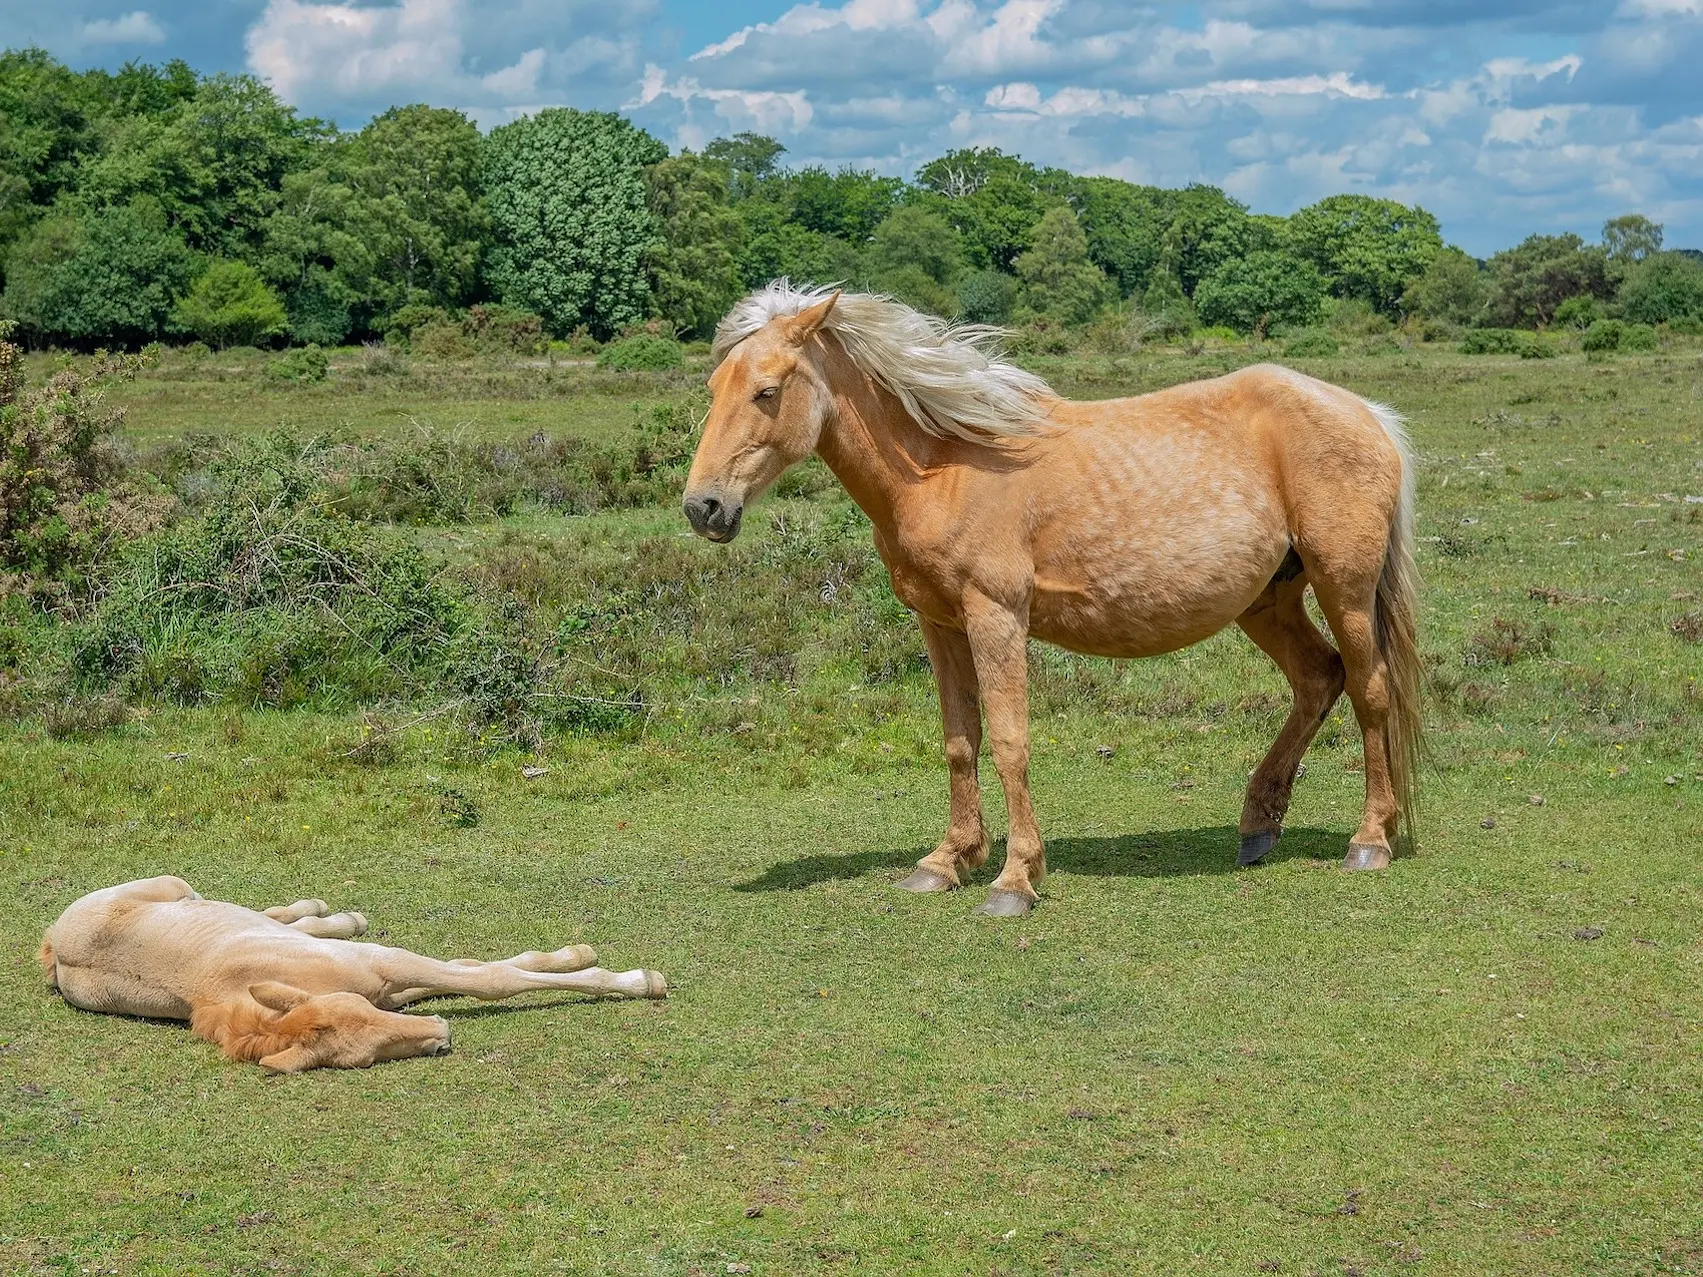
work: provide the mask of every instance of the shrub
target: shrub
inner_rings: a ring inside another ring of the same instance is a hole
[[[1468,331],[1461,344],[1461,352],[1465,354],[1512,354],[1524,359],[1555,357],[1558,352],[1552,343],[1524,330],[1504,328],[1479,328]]]
[[[1018,283],[1013,277],[1000,271],[984,270],[966,275],[957,285],[957,299],[960,318],[971,323],[994,325],[1004,324],[1009,320],[1018,290]]]
[[[1602,309],[1596,298],[1588,295],[1580,295],[1566,299],[1556,309],[1553,319],[1556,326],[1584,331],[1602,317]]]
[[[1193,301],[1202,324],[1230,326],[1240,332],[1264,332],[1276,325],[1307,327],[1320,319],[1326,284],[1313,265],[1282,252],[1258,251],[1230,260],[1201,282]]]
[[[232,345],[251,346],[264,339],[285,333],[288,325],[283,303],[248,264],[236,261],[215,261],[198,279],[173,310],[173,323],[220,350]]]
[[[453,323],[450,313],[442,307],[426,304],[412,303],[396,309],[383,323],[382,330],[388,343],[409,347],[415,331],[434,324],[447,326]]]
[[[1629,320],[1652,325],[1682,318],[1703,319],[1703,265],[1685,254],[1674,252],[1659,252],[1651,255],[1632,268],[1622,286],[1619,299],[1624,316]]]
[[[12,326],[0,320],[0,437],[6,445],[0,455],[0,597],[17,592],[46,605],[83,595],[91,584],[90,571],[111,547],[161,524],[172,505],[171,498],[144,490],[127,477],[113,440],[125,414],[104,404],[104,386],[133,377],[154,356],[101,356],[87,373],[64,369],[35,390],[24,390],[20,349],[7,340]]]
[[[1330,333],[1320,330],[1309,330],[1297,334],[1289,339],[1283,347],[1283,354],[1288,357],[1311,357],[1334,356],[1340,353],[1339,343]]]
[[[1669,321],[1662,326],[1667,332],[1675,335],[1695,337],[1703,335],[1703,317],[1687,315]]]
[[[325,381],[329,373],[329,359],[323,350],[314,344],[309,346],[293,348],[267,364],[264,369],[264,375],[268,380],[289,383],[317,383]]]
[[[463,329],[477,345],[488,351],[532,355],[542,354],[548,345],[541,317],[533,312],[509,306],[491,304],[471,306],[462,322]]]
[[[669,338],[640,333],[615,342],[604,348],[598,357],[597,366],[602,369],[622,371],[664,371],[682,366],[683,356],[679,343]]]

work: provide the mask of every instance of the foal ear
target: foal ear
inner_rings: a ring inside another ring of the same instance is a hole
[[[298,1043],[276,1053],[262,1058],[258,1061],[261,1066],[275,1073],[297,1073],[315,1066],[316,1061],[312,1052]]]
[[[248,990],[249,996],[260,1005],[279,1012],[287,1012],[309,1000],[311,995],[297,988],[276,981],[268,981],[251,985]]]
[[[819,330],[827,320],[843,290],[837,290],[824,300],[794,316],[789,324],[789,336],[792,343],[801,345]]]

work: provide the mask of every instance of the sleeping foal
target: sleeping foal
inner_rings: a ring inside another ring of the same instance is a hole
[[[544,988],[626,997],[663,998],[667,983],[658,971],[602,971],[590,946],[574,945],[552,953],[530,952],[500,961],[436,960],[377,944],[351,943],[368,928],[360,913],[331,914],[323,901],[307,900],[258,912],[233,904],[204,900],[181,879],[163,875],[97,891],[78,899],[47,929],[39,955],[50,981],[72,1005],[91,1011],[189,1021],[194,1033],[220,1046],[228,1057],[287,1073],[319,1067],[366,1067],[378,1062],[448,1052],[450,1029],[442,1017],[399,1014],[396,1009],[432,995],[465,995],[490,1001]]]

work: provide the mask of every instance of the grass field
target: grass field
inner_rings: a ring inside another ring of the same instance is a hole
[[[1127,666],[1036,651],[1034,790],[1052,867],[1036,914],[1012,925],[970,918],[1004,848],[964,893],[917,899],[890,888],[944,827],[946,782],[927,672],[834,642],[836,561],[802,569],[785,639],[803,655],[721,678],[683,658],[636,730],[551,737],[537,753],[473,744],[444,717],[415,722],[376,765],[349,758],[355,712],[155,707],[90,740],[55,740],[32,718],[0,727],[0,943],[0,1261],[5,1272],[1300,1274],[1703,1274],[1703,942],[1703,689],[1703,408],[1703,351],[1531,362],[1422,350],[1299,363],[1401,408],[1418,444],[1430,743],[1420,847],[1380,875],[1335,870],[1358,816],[1359,742],[1345,701],[1310,752],[1283,843],[1258,870],[1233,872],[1241,784],[1276,732],[1287,702],[1277,670],[1235,631],[1180,654]],[[262,907],[311,894],[366,913],[386,941],[442,956],[489,956],[590,941],[608,966],[661,968],[673,987],[666,1003],[443,1001],[456,1041],[449,1058],[283,1079],[227,1063],[181,1028],[79,1014],[48,994],[29,959],[43,926],[84,890],[167,871],[216,896]],[[127,392],[143,447],[189,430],[392,429],[421,417],[497,436],[543,428],[617,438],[639,408],[688,395],[695,377],[599,379],[592,369],[421,370],[389,381],[338,371],[325,386],[263,388],[254,376],[168,364]],[[685,583],[661,647],[715,653],[740,589],[802,522],[846,518],[838,491],[806,489],[757,512],[735,553],[690,540],[669,508],[511,519],[412,532],[456,562],[522,544],[616,577],[665,562]],[[1261,357],[1235,349],[1038,363],[1062,391],[1092,397],[1150,389]],[[988,816],[1001,828],[1000,791],[988,766]]]

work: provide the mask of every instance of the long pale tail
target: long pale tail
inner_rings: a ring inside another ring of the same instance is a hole
[[[1401,417],[1389,406],[1367,403],[1401,454],[1402,476],[1399,500],[1390,529],[1385,561],[1377,586],[1374,635],[1387,669],[1390,703],[1385,734],[1392,782],[1402,824],[1410,842],[1415,842],[1417,773],[1424,749],[1421,709],[1422,669],[1417,640],[1418,575],[1413,553],[1416,481],[1415,462]]]

